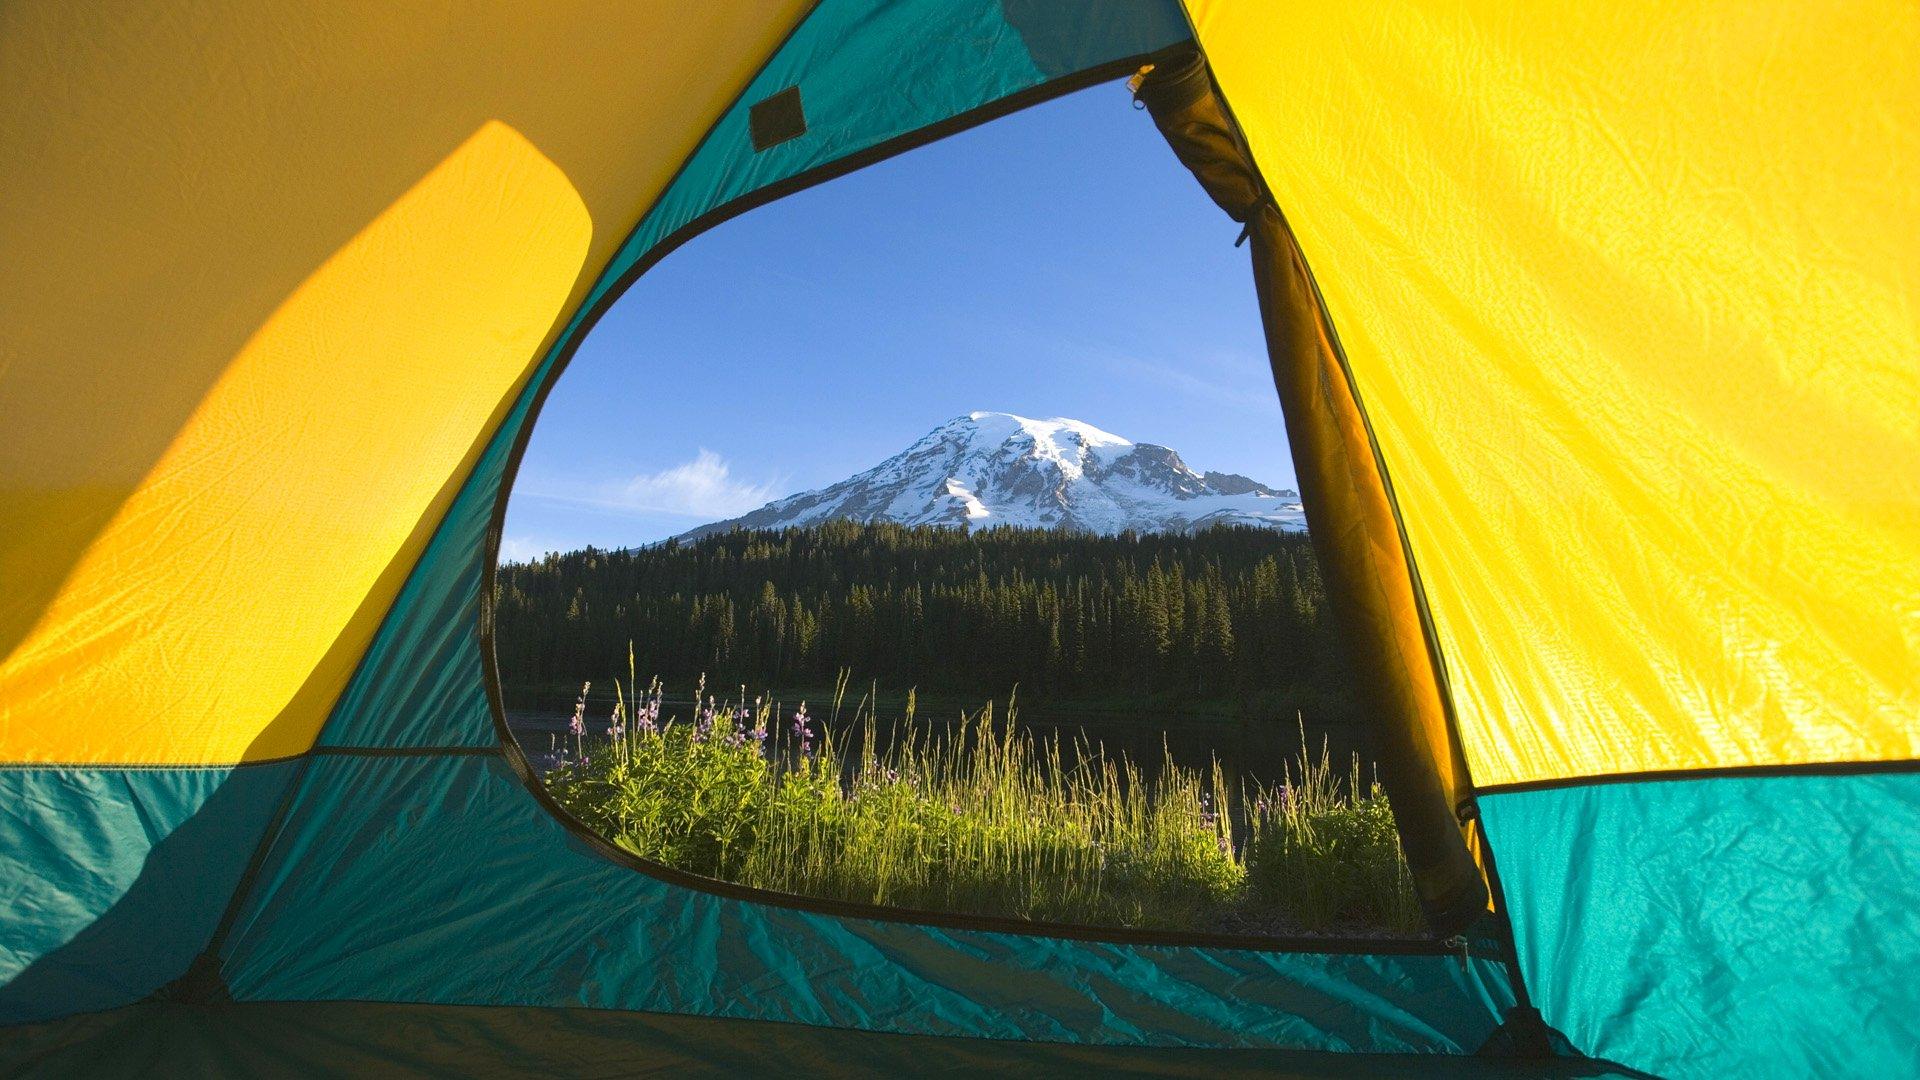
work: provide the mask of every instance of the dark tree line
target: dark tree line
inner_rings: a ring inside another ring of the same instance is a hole
[[[714,685],[819,686],[843,668],[895,685],[994,694],[1018,683],[1023,695],[1105,697],[1126,693],[1178,693],[1217,698],[1253,689],[1339,685],[1338,657],[1311,548],[1305,536],[1251,528],[1217,528],[1194,534],[1124,534],[1108,537],[1030,529],[960,530],[841,522],[784,531],[745,531],[633,551],[584,550],[498,568],[495,641],[502,679],[511,686],[546,687],[623,672],[631,640],[640,672],[684,682],[704,672]]]

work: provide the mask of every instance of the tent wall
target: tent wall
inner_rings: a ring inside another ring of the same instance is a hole
[[[1582,1050],[1646,1069],[1708,1075],[1796,1074],[1825,1064],[1862,1072],[1912,1057],[1920,999],[1888,975],[1920,962],[1915,876],[1898,872],[1914,845],[1920,727],[1920,435],[1920,175],[1920,13],[1909,3],[1657,5],[1275,5],[1246,0],[1190,0],[1198,37],[1321,286],[1391,477],[1436,634],[1468,764],[1539,1004]]]
[[[1481,809],[1500,858],[1529,990],[1538,1006],[1579,1048],[1669,1075],[1905,1076],[1920,1066],[1920,1007],[1913,980],[1920,948],[1920,776],[1905,772],[1855,775],[1734,775],[1664,783],[1605,783],[1483,796]]]
[[[295,769],[291,762],[241,768],[175,769],[0,769],[0,974],[0,1025],[118,1006],[141,999],[180,976],[208,940]]]
[[[1104,942],[844,916],[718,895],[641,873],[582,841],[529,796],[518,774],[496,755],[324,756],[313,763],[282,833],[221,953],[226,990],[238,1001],[403,1001],[457,1005],[578,1007],[792,1022],[874,1031],[1079,1043],[1280,1048],[1376,1052],[1471,1053],[1489,1038],[1510,998],[1501,964],[1420,943],[1329,952]]]

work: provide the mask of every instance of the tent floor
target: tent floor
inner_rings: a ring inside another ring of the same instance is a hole
[[[1518,1061],[1463,1057],[1094,1046],[872,1033],[777,1023],[601,1010],[293,1002],[201,1006],[153,1003],[0,1031],[0,1075],[27,1077],[105,1077],[147,1075],[177,1077],[381,1076],[470,1077],[541,1075],[573,1077],[676,1076],[804,1076],[1189,1077],[1216,1080],[1242,1076],[1320,1078],[1411,1076],[1498,1078],[1625,1077],[1638,1075],[1586,1060]]]

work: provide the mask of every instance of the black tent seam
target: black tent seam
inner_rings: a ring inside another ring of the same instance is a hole
[[[1690,769],[1648,770],[1490,784],[1476,789],[1478,795],[1501,795],[1548,790],[1628,784],[1672,783],[1693,780],[1749,778],[1777,778],[1799,776],[1844,776],[1906,773],[1920,771],[1920,758],[1718,766]]]
[[[194,993],[193,982],[202,975],[217,986],[219,992],[225,991],[220,952],[243,907],[290,812],[313,761],[310,753],[300,757],[298,766],[288,780],[273,814],[263,829],[207,943],[193,958],[180,976],[156,990],[147,1000],[176,1000]]]
[[[366,757],[408,757],[475,756],[484,757],[503,756],[502,748],[497,745],[482,746],[453,745],[420,747],[337,746],[314,747],[311,753],[316,756]]]
[[[303,760],[308,752],[297,754],[239,761],[197,763],[193,762],[166,762],[34,761],[0,762],[0,772],[13,771],[43,771],[76,769],[103,772],[126,771],[191,771],[232,770],[283,765]]]

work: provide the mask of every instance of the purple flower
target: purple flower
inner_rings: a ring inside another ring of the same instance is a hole
[[[715,712],[710,704],[696,713],[696,721],[691,741],[697,743],[705,742],[712,735],[715,721]]]
[[[586,732],[584,721],[587,695],[590,688],[590,682],[584,682],[575,706],[569,725],[569,732],[576,737],[583,737]]]

